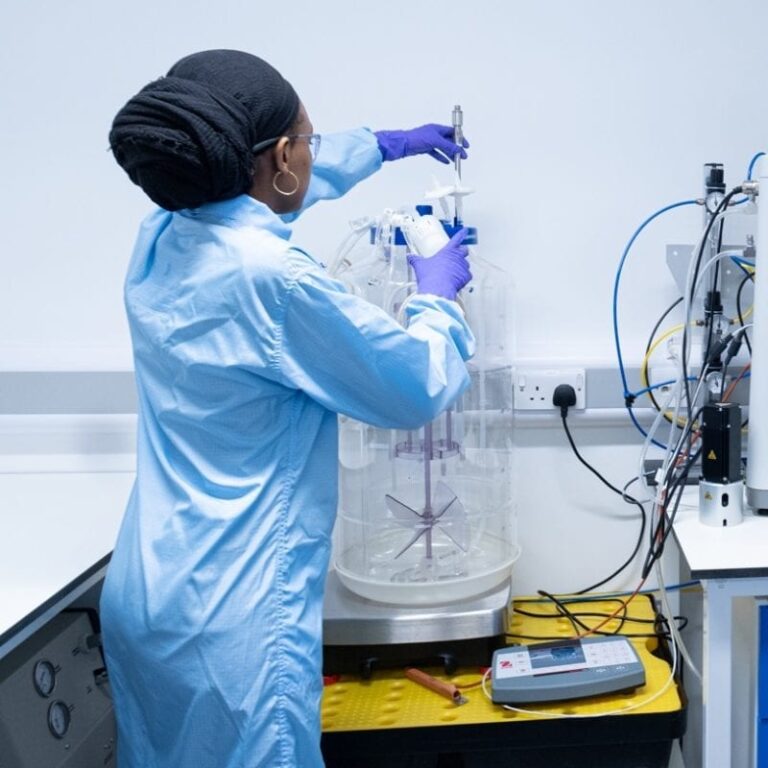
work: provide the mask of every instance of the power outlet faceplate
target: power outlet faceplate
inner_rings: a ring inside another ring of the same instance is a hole
[[[553,369],[531,368],[517,368],[514,374],[514,409],[519,410],[557,410],[552,402],[555,389],[559,384],[570,384],[576,392],[576,405],[572,408],[579,409],[585,409],[586,403],[585,368],[565,368]]]

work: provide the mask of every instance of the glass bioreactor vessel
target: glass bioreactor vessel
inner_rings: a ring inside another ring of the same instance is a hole
[[[507,581],[519,552],[512,498],[512,374],[508,343],[509,280],[506,272],[477,254],[477,230],[470,227],[467,239],[473,279],[459,297],[477,341],[477,352],[468,365],[472,384],[457,403],[418,430],[387,430],[340,416],[340,499],[334,546],[334,565],[341,583],[358,595],[375,601],[403,605],[437,604],[470,598],[501,587]],[[375,220],[357,221],[349,238],[340,248],[330,272],[351,290],[382,308],[403,323],[403,305],[416,288],[415,277],[405,258],[408,252],[406,220],[433,213],[431,206],[417,206],[416,211],[387,211]],[[427,194],[442,207],[441,223],[449,236],[462,227],[460,199],[470,191],[461,186],[457,172],[456,184]],[[455,216],[449,216],[449,198],[453,198]]]

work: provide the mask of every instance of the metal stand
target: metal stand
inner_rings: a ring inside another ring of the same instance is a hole
[[[376,668],[431,664],[444,667],[449,673],[459,666],[490,664],[493,650],[504,645],[511,595],[508,581],[497,589],[469,600],[435,606],[397,606],[375,602],[358,596],[342,585],[335,572],[330,572],[327,583],[323,627],[326,673],[352,672],[367,677]]]

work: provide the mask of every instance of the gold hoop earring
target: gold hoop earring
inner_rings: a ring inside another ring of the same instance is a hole
[[[293,190],[289,191],[285,191],[278,186],[277,181],[280,176],[285,172],[279,171],[273,176],[273,188],[280,194],[286,196],[292,196],[297,192],[300,186],[300,182],[298,176],[292,171],[288,169],[287,174],[293,178],[295,182],[295,186]]]

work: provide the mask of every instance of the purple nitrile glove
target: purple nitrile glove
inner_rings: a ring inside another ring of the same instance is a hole
[[[418,293],[426,293],[436,295],[454,301],[458,293],[472,278],[467,260],[468,248],[462,243],[469,231],[465,228],[461,228],[450,240],[447,244],[431,257],[426,258],[410,253],[407,258],[408,262],[415,272]]]
[[[435,124],[428,124],[409,130],[379,131],[375,133],[384,162],[421,154],[427,154],[443,163],[449,164],[459,153],[462,159],[466,159],[467,155],[465,148],[469,147],[469,143],[464,138],[462,148],[454,142],[454,129],[450,126]]]

